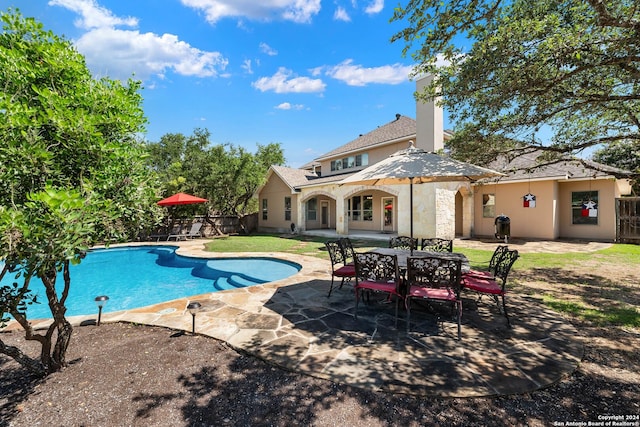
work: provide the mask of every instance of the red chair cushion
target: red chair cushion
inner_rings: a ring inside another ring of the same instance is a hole
[[[463,286],[468,289],[478,292],[490,294],[502,295],[503,293],[502,287],[494,280],[490,279],[486,279],[469,276],[470,277],[465,276],[463,280]]]
[[[392,282],[387,282],[365,281],[361,281],[357,283],[356,289],[360,289],[362,288],[371,290],[396,294],[396,284]]]
[[[341,267],[334,271],[334,275],[340,277],[354,277],[355,275],[355,266],[353,265],[346,265]]]
[[[411,286],[407,295],[408,298],[421,298],[434,299],[448,301],[457,301],[456,295],[451,289],[443,288],[427,288],[419,286]]]
[[[493,279],[495,278],[493,274],[487,271],[471,270],[469,272],[463,273],[464,277],[473,277],[487,279]]]

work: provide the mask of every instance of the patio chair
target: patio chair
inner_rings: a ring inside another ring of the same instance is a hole
[[[390,248],[410,250],[417,250],[418,239],[407,236],[399,236],[397,237],[392,237],[389,242],[389,246]]]
[[[170,229],[169,225],[164,225],[158,229],[155,233],[149,235],[148,237],[150,240],[154,240],[158,242],[162,239],[163,240],[168,240],[168,236],[173,234],[177,234],[181,233],[182,228],[182,224],[177,224]]]
[[[412,301],[416,299],[451,303],[453,308],[457,309],[458,341],[461,337],[462,301],[460,297],[461,289],[461,261],[442,258],[436,256],[432,257],[408,258],[407,267],[407,292],[405,298],[405,303],[407,311],[407,332],[410,332],[410,318]]]
[[[356,253],[351,241],[348,237],[340,238],[338,241],[343,253],[345,265],[355,265],[355,255]]]
[[[448,239],[438,238],[423,238],[421,242],[421,251],[440,252],[453,252],[453,241]]]
[[[191,229],[187,233],[183,233],[171,234],[166,238],[168,242],[171,238],[175,238],[176,240],[183,239],[198,237],[202,237],[201,230],[203,224],[201,222],[197,222],[191,225]]]
[[[353,277],[355,277],[355,264],[346,264],[345,261],[344,251],[342,249],[338,240],[328,240],[325,244],[330,256],[332,270],[331,283],[330,289],[328,295],[330,298],[334,285],[335,277],[341,278],[341,282],[339,288],[342,288],[345,282],[350,282]]]
[[[502,300],[502,310],[507,322],[508,327],[511,327],[510,320],[507,311],[505,298],[507,291],[507,278],[512,267],[519,255],[517,250],[506,250],[497,262],[495,269],[495,278],[484,278],[467,275],[463,275],[463,287],[479,294],[478,303],[483,295],[491,295],[500,309],[500,304],[498,298],[499,295]]]
[[[497,265],[501,258],[508,249],[508,245],[498,245],[495,250],[490,260],[486,269],[478,270],[471,270],[462,274],[464,277],[471,276],[481,278],[491,279],[495,279],[495,272]]]
[[[355,286],[356,300],[354,312],[354,318],[357,319],[358,305],[364,291],[389,294],[389,298],[396,296],[395,311],[395,326],[397,327],[399,301],[404,299],[401,290],[401,278],[396,255],[385,255],[372,252],[356,253],[356,267]]]

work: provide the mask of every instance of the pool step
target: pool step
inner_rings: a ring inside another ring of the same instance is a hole
[[[236,274],[231,274],[233,275],[227,277],[225,276],[215,279],[214,283],[214,287],[218,290],[225,290],[242,288],[259,284],[264,283],[264,281],[259,280],[241,276]]]

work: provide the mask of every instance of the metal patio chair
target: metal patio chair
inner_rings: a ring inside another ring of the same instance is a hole
[[[398,265],[397,255],[385,255],[372,252],[356,253],[356,270],[355,285],[356,299],[354,313],[354,318],[357,319],[358,305],[364,291],[371,292],[388,294],[390,299],[395,296],[395,326],[397,326],[399,301],[404,299],[401,287],[401,277]]]
[[[440,252],[453,252],[453,241],[448,239],[438,238],[423,238],[421,242],[421,251]]]
[[[407,332],[410,332],[410,318],[412,301],[417,299],[429,301],[435,301],[451,303],[457,314],[458,341],[461,337],[462,301],[460,297],[461,287],[461,261],[434,256],[432,257],[408,258],[407,265],[407,292],[405,298],[405,303],[407,311]]]
[[[463,274],[464,278],[468,276],[482,278],[491,279],[495,279],[496,275],[496,268],[502,256],[509,250],[507,245],[498,245],[495,250],[490,259],[486,269],[478,270],[471,270]]]
[[[355,264],[346,264],[344,253],[338,240],[328,240],[325,244],[330,256],[332,272],[330,289],[328,295],[330,297],[334,286],[334,282],[336,277],[340,278],[341,280],[339,288],[342,288],[345,282],[350,282],[355,275]]]
[[[392,237],[389,242],[389,246],[390,248],[410,250],[417,250],[418,240],[414,238],[407,236],[400,236],[396,237]]]
[[[491,295],[500,309],[500,304],[498,298],[500,295],[502,302],[502,310],[507,322],[508,327],[511,327],[510,321],[506,307],[507,279],[510,271],[513,265],[519,256],[518,250],[507,250],[498,261],[495,270],[495,278],[484,278],[467,275],[463,275],[463,287],[475,292],[479,295],[478,302],[483,295]]]

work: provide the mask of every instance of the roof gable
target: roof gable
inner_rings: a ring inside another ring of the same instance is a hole
[[[286,184],[293,190],[298,186],[308,183],[309,180],[316,178],[318,178],[317,175],[310,171],[302,169],[298,169],[282,166],[272,166],[272,169],[283,181]]]

